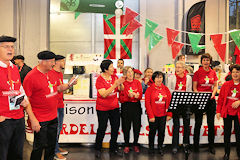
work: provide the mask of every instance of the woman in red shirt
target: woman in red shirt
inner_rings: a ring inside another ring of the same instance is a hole
[[[208,128],[208,132],[209,150],[210,153],[215,154],[214,143],[215,134],[214,127],[214,122],[216,107],[215,95],[217,91],[218,87],[217,86],[217,80],[216,72],[210,68],[210,65],[212,61],[212,58],[210,54],[206,53],[201,56],[201,61],[202,67],[201,67],[194,73],[193,80],[193,91],[196,92],[211,92],[212,94],[211,98],[208,102],[206,106],[206,111]],[[195,114],[195,118],[194,139],[194,151],[198,152],[199,150],[200,128],[201,130],[203,115],[203,111],[198,110]]]
[[[152,84],[153,84],[152,76],[153,74],[153,70],[151,68],[147,68],[146,70],[145,68],[144,75],[144,79],[143,77],[142,82],[143,94],[145,94],[147,88]]]
[[[165,135],[165,131],[166,121],[170,120],[172,116],[170,112],[167,112],[171,99],[171,94],[168,88],[162,83],[163,81],[163,73],[159,71],[153,72],[152,79],[154,83],[151,86],[147,88],[145,95],[145,105],[149,121],[149,154],[153,154],[154,152],[154,141],[157,129],[158,131],[158,150],[159,154],[163,155],[163,152],[162,147]]]
[[[123,75],[126,76],[126,80],[123,84],[124,88],[124,90],[120,92],[121,111],[122,123],[122,129],[123,131],[125,144],[124,153],[128,154],[130,150],[129,145],[129,134],[131,127],[131,122],[133,125],[133,131],[134,135],[133,150],[137,153],[139,153],[139,148],[138,141],[141,125],[141,118],[142,110],[141,106],[140,101],[142,97],[142,88],[141,84],[138,80],[134,79],[134,73],[132,68],[128,66],[127,66],[123,68]]]
[[[97,94],[96,107],[98,119],[98,127],[97,131],[95,149],[96,149],[95,156],[98,158],[102,157],[101,156],[101,152],[102,144],[107,126],[108,119],[110,120],[111,128],[110,152],[112,154],[119,154],[118,150],[117,149],[117,142],[118,132],[120,124],[120,118],[119,107],[117,95],[118,86],[120,90],[121,85],[125,80],[124,76],[118,79],[116,75],[112,74],[114,73],[113,62],[110,60],[103,60],[100,66],[100,67],[102,71],[101,75],[97,78],[96,82]]]
[[[232,121],[234,121],[234,125],[236,140],[236,142],[237,154],[240,159],[240,127],[239,123],[240,117],[240,71],[240,65],[234,64],[230,70],[232,78],[232,80],[230,81],[225,82],[221,88],[220,93],[218,97],[217,113],[216,115],[219,120],[221,116],[222,118],[223,116],[224,124],[224,139],[225,151],[224,160],[228,160],[229,159],[230,151],[231,143],[230,145],[230,140],[232,129]]]

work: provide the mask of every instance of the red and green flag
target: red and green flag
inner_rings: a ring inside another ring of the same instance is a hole
[[[128,24],[124,25],[123,26],[124,15],[118,18],[118,16],[116,19],[116,16],[108,18],[108,16],[107,15],[103,15],[104,31],[104,58],[109,59],[132,59],[132,34],[131,34],[127,36],[126,33],[128,26]]]

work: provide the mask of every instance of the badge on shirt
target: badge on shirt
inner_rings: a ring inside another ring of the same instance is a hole
[[[182,90],[183,86],[182,82],[181,81],[179,85],[178,83],[178,90]]]
[[[236,90],[236,88],[233,88],[235,89],[230,92],[232,92],[232,97],[235,98],[237,93],[239,92]]]
[[[206,78],[203,80],[205,80],[205,84],[209,84],[209,79],[207,75]]]

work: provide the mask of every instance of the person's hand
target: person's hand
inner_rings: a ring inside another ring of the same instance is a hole
[[[155,118],[151,118],[150,120],[149,118],[149,122],[155,122]]]
[[[134,94],[134,96],[136,99],[139,98],[139,94],[140,96],[139,92],[138,92]]]
[[[125,80],[127,78],[123,76],[121,77],[114,82],[115,85],[117,86],[121,85]]]
[[[167,116],[167,119],[166,120],[168,121],[172,119],[172,117],[171,116]]]
[[[28,106],[29,102],[28,100],[24,99],[21,103],[20,105],[24,107],[25,108]]]
[[[133,92],[129,92],[128,96],[131,98],[134,97],[134,93]]]
[[[6,117],[2,116],[0,116],[0,122],[1,122],[5,121]]]
[[[36,119],[32,120],[30,120],[31,122],[31,126],[33,131],[38,132],[39,132],[41,127],[38,120]]]
[[[69,84],[71,84],[71,87],[72,85],[76,85],[78,81],[78,79],[76,79],[75,81],[74,80],[75,79],[75,76],[70,79]],[[73,80],[74,82],[72,83]],[[72,84],[71,83],[72,83]]]
[[[221,117],[221,114],[219,113],[217,113],[216,116],[219,121]]]
[[[212,93],[211,98],[209,99],[214,99],[215,95],[215,94]]]
[[[232,103],[232,108],[237,109],[239,107],[240,103],[240,101],[234,101],[236,102]]]

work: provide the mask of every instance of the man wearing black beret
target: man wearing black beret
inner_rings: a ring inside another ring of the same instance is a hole
[[[61,84],[55,74],[51,71],[55,63],[55,59],[56,55],[50,51],[41,51],[37,56],[39,60],[39,64],[29,72],[25,78],[23,85],[26,93],[32,106],[32,109],[41,126],[40,132],[34,132],[34,136],[33,149],[31,155],[31,160],[41,160],[43,150],[45,149],[45,153],[44,158],[46,160],[51,160],[54,158],[57,133],[58,120],[57,117],[57,110],[59,98],[58,93],[62,92],[70,87],[72,79],[69,84]]]
[[[0,160],[23,160],[23,149],[25,137],[25,126],[24,121],[25,123],[23,111],[25,109],[27,112],[32,125],[32,130],[38,132],[40,129],[40,125],[33,113],[30,104],[26,98],[21,102],[21,106],[14,103],[19,95],[25,95],[24,90],[21,84],[20,77],[17,66],[13,65],[14,64],[10,61],[14,55],[14,43],[16,40],[16,38],[5,36],[0,36],[0,76],[1,74],[0,83]]]
[[[22,84],[23,82],[23,81],[28,72],[32,70],[33,69],[24,63],[24,58],[25,60],[24,56],[20,55],[18,55],[14,57],[14,61],[15,63],[18,67],[20,75],[21,81]]]

